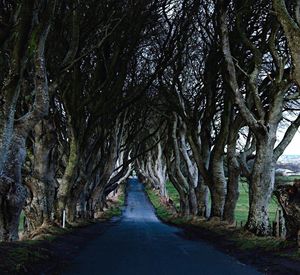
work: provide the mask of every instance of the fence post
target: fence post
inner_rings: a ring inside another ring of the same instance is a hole
[[[65,228],[66,216],[66,212],[64,208],[62,215],[63,213],[62,226],[64,228]]]

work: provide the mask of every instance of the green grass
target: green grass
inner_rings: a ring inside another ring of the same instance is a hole
[[[159,218],[160,218],[165,221],[168,221],[173,218],[171,217],[173,216],[171,212],[167,210],[165,206],[161,204],[160,200],[159,195],[154,192],[151,188],[146,188],[147,193],[149,198],[153,205]],[[173,189],[174,194],[177,195],[178,193],[176,194]],[[176,189],[175,191],[177,192]]]
[[[111,205],[110,206],[108,210],[104,212],[103,218],[107,219],[111,219],[113,217],[121,216],[122,212],[122,207],[124,206],[125,200],[125,189],[124,185],[121,185],[120,188],[121,188],[121,192],[117,200]]]
[[[178,210],[180,207],[180,199],[179,194],[178,192],[170,181],[167,181],[166,183],[166,187],[169,197],[173,200],[174,204],[174,205]]]
[[[122,213],[122,212],[121,208],[117,206],[114,206],[109,209],[110,210],[105,211],[104,215],[102,216],[106,219],[109,219],[116,216],[120,216]]]
[[[19,220],[19,226],[18,230],[19,232],[23,232],[24,230],[24,217],[25,215],[23,211],[22,210]]]
[[[235,212],[236,221],[240,223],[241,222],[246,222],[248,216],[249,206],[249,190],[248,185],[245,181],[241,180],[240,185],[239,191],[240,193]],[[274,221],[275,219],[277,209],[279,209],[279,205],[275,197],[273,195],[272,197],[269,206],[269,216],[271,221]]]
[[[291,243],[283,239],[277,239],[273,237],[259,237],[251,235],[247,236],[244,234],[238,236],[234,235],[234,236],[230,238],[235,241],[239,248],[244,250],[259,249],[266,251],[266,252],[271,251],[278,251],[291,247]]]
[[[240,193],[236,208],[235,214],[236,220],[239,225],[242,221],[244,225],[247,220],[249,208],[249,190],[248,185],[245,180],[242,179],[240,182],[240,186],[239,191]],[[172,200],[177,209],[179,209],[179,195],[177,191],[170,181],[166,182],[166,186],[169,196]],[[279,204],[274,196],[272,196],[269,206],[269,210],[268,208],[270,219],[272,221],[274,221],[276,217],[276,212],[279,208]],[[293,181],[293,180],[298,177],[290,176],[292,177],[285,177],[285,182],[289,182]]]

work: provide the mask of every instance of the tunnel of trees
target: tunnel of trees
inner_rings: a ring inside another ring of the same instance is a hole
[[[18,228],[21,212],[25,212],[27,236],[44,227],[61,226],[62,212],[66,211],[67,223],[96,218],[106,205],[107,196],[113,191],[135,170],[139,176],[156,188],[167,202],[166,179],[170,180],[180,195],[180,215],[194,215],[234,223],[234,212],[239,194],[239,177],[245,177],[249,186],[249,214],[245,228],[258,235],[269,235],[270,225],[267,209],[271,196],[274,191],[283,209],[289,239],[295,237],[300,224],[299,201],[299,185],[275,187],[275,164],[295,135],[300,124],[300,5],[298,0],[249,1],[227,0],[155,0],[139,1],[117,0],[61,0],[24,1],[0,0],[0,241],[12,241],[18,239]],[[285,133],[281,141],[277,139],[278,129],[284,129]]]

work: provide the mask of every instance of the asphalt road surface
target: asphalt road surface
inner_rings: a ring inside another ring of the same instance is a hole
[[[219,251],[205,242],[188,240],[184,238],[181,229],[163,224],[156,216],[152,206],[144,192],[143,185],[134,179],[130,179],[127,188],[128,193],[126,207],[120,220],[109,227],[86,247],[73,261],[65,274],[70,274],[129,275],[180,275],[201,274],[206,275],[210,274],[214,275],[237,274],[241,275],[254,274],[261,274],[252,267],[244,265],[233,258]]]

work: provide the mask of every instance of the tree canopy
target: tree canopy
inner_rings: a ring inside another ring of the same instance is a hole
[[[295,135],[300,124],[299,101],[300,69],[300,11],[299,1],[173,0],[128,1],[124,0],[84,1],[65,0],[17,1],[1,0],[0,6],[0,241],[18,240],[18,227],[21,211],[25,213],[28,237],[41,227],[62,224],[62,212],[66,211],[69,225],[79,220],[96,218],[105,206],[107,197],[135,170],[141,178],[156,188],[167,203],[166,180],[170,180],[180,195],[180,215],[197,215],[234,223],[234,212],[238,198],[239,177],[245,177],[249,185],[249,213],[246,229],[258,235],[270,235],[270,226],[267,208],[275,186],[275,164]],[[282,187],[276,191],[284,213],[289,238],[295,238],[300,222],[289,222],[296,217],[297,210],[290,211],[284,207]],[[284,126],[285,134],[282,140],[277,140],[278,130]],[[293,195],[287,199],[292,204],[299,188],[294,186]]]

